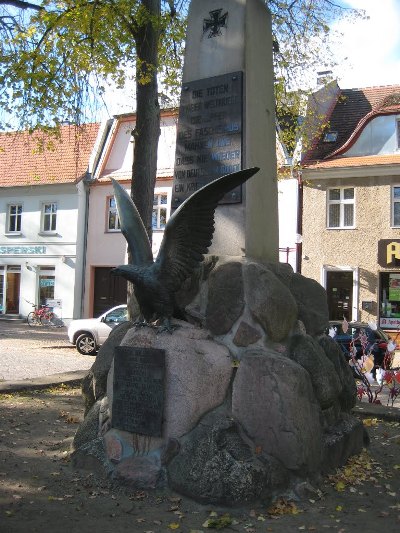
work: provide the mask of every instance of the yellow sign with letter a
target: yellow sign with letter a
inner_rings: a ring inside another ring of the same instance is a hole
[[[387,254],[387,263],[389,266],[391,262],[392,264],[396,259],[400,260],[400,242],[393,241],[388,244],[387,245],[386,256]]]
[[[388,268],[400,268],[400,239],[383,239],[378,241],[378,263],[381,267]]]

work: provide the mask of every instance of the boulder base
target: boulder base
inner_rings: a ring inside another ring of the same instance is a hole
[[[86,416],[75,437],[73,459],[75,466],[100,470],[118,482],[145,489],[169,486],[179,492],[204,503],[232,505],[261,499],[265,502],[290,490],[299,493],[299,486],[308,487],[326,473],[342,465],[350,455],[360,452],[367,441],[362,424],[349,413],[356,402],[356,387],[348,365],[340,349],[323,333],[328,324],[326,294],[320,285],[293,272],[288,265],[262,264],[243,258],[220,258],[211,255],[179,292],[180,313],[192,323],[177,320],[178,327],[172,334],[156,332],[153,328],[137,328],[128,322],[114,330],[102,348],[84,383]],[[114,363],[114,349],[118,345],[136,348],[157,348],[165,351],[165,385],[161,437],[134,434],[112,427]]]

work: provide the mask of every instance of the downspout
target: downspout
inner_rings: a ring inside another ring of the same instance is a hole
[[[88,227],[89,215],[89,202],[90,188],[89,184],[86,180],[86,176],[83,181],[85,198],[85,211],[84,228],[83,243],[83,247],[82,254],[83,252],[82,271],[82,281],[81,279],[82,294],[80,302],[80,317],[83,318],[86,287],[86,275],[87,253]]]
[[[297,234],[302,237],[303,231],[303,184],[302,175],[301,171],[297,171],[297,188],[298,192],[297,203]],[[302,240],[298,238],[298,242],[296,242],[296,272],[301,274],[302,260]]]

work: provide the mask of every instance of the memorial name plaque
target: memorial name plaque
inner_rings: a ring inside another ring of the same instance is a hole
[[[172,209],[177,208],[183,201],[200,188],[221,176],[237,171],[242,168],[243,80],[243,72],[232,73],[185,83],[182,89],[178,124],[172,200]],[[241,186],[224,196],[222,203],[241,203]]]
[[[125,346],[115,347],[114,368],[113,398],[112,407],[112,427],[133,433],[138,433],[144,435],[158,437],[162,437],[162,427],[164,400],[165,350],[149,348],[137,348]]]

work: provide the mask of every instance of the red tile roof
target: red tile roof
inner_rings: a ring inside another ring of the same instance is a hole
[[[348,157],[333,157],[333,158],[321,161],[311,162],[305,166],[308,169],[314,169],[318,170],[336,168],[353,168],[358,167],[386,165],[400,164],[400,154],[390,154],[388,155],[356,156]]]
[[[400,113],[400,85],[369,87],[365,88],[341,90],[337,101],[329,118],[329,126],[325,131],[334,131],[338,133],[336,142],[323,142],[323,133],[311,152],[307,154],[307,158],[301,164],[308,166],[316,164],[320,165],[321,161],[329,159],[348,150],[358,137],[365,125],[376,116],[386,114]],[[351,158],[345,158],[341,166],[347,166],[346,161]]]
[[[69,125],[61,127],[59,137],[39,131],[30,134],[26,131],[1,133],[0,138],[0,187],[70,183],[77,183],[84,177],[88,167],[89,159],[101,124],[93,123],[83,125],[79,127]]]

